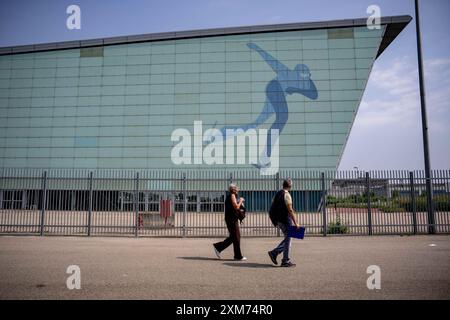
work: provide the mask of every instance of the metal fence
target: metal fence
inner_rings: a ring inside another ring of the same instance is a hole
[[[450,233],[450,170],[432,171],[433,207],[429,210],[426,199],[426,179],[423,171],[373,171],[369,172],[353,171],[325,172],[299,171],[283,171],[274,176],[260,176],[257,171],[231,171],[193,170],[187,171],[161,170],[157,171],[89,170],[30,170],[2,169],[0,184],[0,234],[73,235],[93,236],[99,235],[194,237],[226,236],[227,232],[224,221],[224,201],[229,183],[234,182],[240,186],[240,195],[246,198],[247,216],[240,228],[243,236],[277,236],[280,232],[272,226],[267,214],[273,195],[281,186],[284,177],[291,177],[293,184],[292,195],[299,222],[306,227],[308,235],[347,235]]]

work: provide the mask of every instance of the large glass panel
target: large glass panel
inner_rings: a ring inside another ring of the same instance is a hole
[[[173,148],[182,139],[174,133],[178,128],[188,135],[191,156],[190,163],[194,161],[193,147],[195,139],[200,139],[202,150],[208,146],[208,135],[202,136],[208,129],[216,129],[215,133],[225,134],[227,129],[255,130],[260,156],[267,146],[267,139],[262,129],[279,129],[280,168],[323,169],[335,169],[379,47],[383,30],[369,30],[363,27],[343,28],[236,35],[113,45],[102,47],[53,51],[0,57],[0,134],[0,165],[13,167],[104,168],[182,168],[211,167],[200,158],[200,164],[176,165],[171,159]],[[248,159],[236,154],[234,167],[257,169],[248,162],[236,164],[237,159]],[[243,144],[233,137],[235,145]]]

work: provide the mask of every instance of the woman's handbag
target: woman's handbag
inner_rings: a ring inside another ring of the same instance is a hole
[[[246,216],[246,210],[244,206],[245,205],[241,205],[239,209],[236,210],[236,215],[239,221],[242,223]]]

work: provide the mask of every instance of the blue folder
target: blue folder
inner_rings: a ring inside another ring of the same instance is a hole
[[[305,227],[302,227],[298,228],[295,226],[289,226],[288,229],[288,236],[292,238],[303,239],[304,237],[305,231]]]

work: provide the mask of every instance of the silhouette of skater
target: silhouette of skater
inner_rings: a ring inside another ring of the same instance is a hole
[[[249,129],[254,129],[263,124],[274,112],[276,117],[268,131],[266,149],[263,153],[270,159],[272,148],[271,133],[271,129],[278,129],[280,134],[287,122],[289,113],[286,98],[287,94],[299,93],[313,100],[317,99],[318,95],[314,82],[310,79],[311,75],[308,67],[303,64],[297,64],[293,70],[291,70],[279,61],[262,49],[257,45],[253,43],[248,43],[247,46],[251,49],[259,53],[276,74],[276,77],[268,83],[265,90],[266,94],[266,100],[262,111],[255,121],[243,126],[226,126],[221,129],[222,135],[228,139],[230,136],[225,134],[227,129],[241,129],[245,131]],[[257,167],[263,166],[258,163]]]

